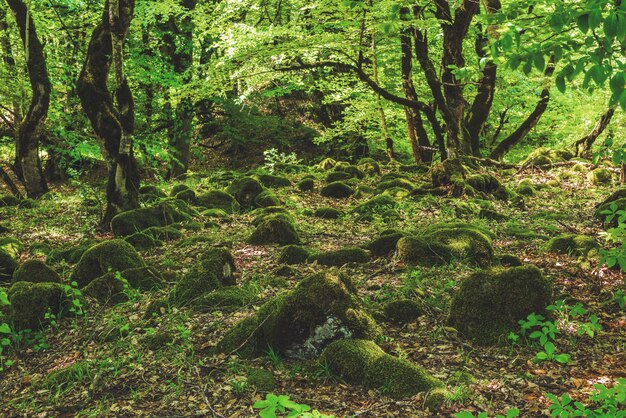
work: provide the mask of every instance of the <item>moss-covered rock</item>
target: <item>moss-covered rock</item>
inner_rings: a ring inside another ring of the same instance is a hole
[[[381,257],[389,255],[396,251],[397,244],[400,239],[405,236],[403,233],[396,231],[392,231],[381,235],[368,243],[365,247],[374,257]]]
[[[261,221],[248,239],[248,243],[256,245],[262,245],[274,243],[284,245],[300,243],[300,239],[297,231],[293,223],[279,213],[266,217]]]
[[[360,179],[364,178],[364,173],[355,166],[350,164],[346,162],[338,162],[333,169],[334,171],[339,172],[339,171],[347,173],[353,177]]]
[[[506,267],[518,267],[523,265],[523,263],[521,259],[517,256],[510,254],[504,254],[500,256],[499,255],[498,260],[501,266]]]
[[[16,259],[18,258],[20,252],[24,249],[24,245],[21,241],[16,238],[12,237],[2,237],[0,240],[0,250],[4,251],[12,257]]]
[[[209,292],[220,288],[224,286],[231,286],[235,284],[235,280],[234,276],[235,268],[234,260],[229,250],[225,248],[214,247],[206,249],[199,257],[199,262],[193,266],[189,272],[178,282],[172,291],[169,298],[171,303],[179,306],[186,305],[191,305],[205,294]]]
[[[486,193],[493,193],[497,191],[501,186],[500,181],[492,175],[488,174],[479,174],[467,178],[466,182],[476,190]]]
[[[287,265],[300,264],[305,263],[311,254],[309,250],[305,247],[298,245],[287,245],[281,249],[278,258],[278,262],[282,264],[289,264]]]
[[[316,217],[324,219],[336,219],[340,218],[343,214],[344,213],[340,210],[332,207],[320,207],[315,210],[314,215]]]
[[[547,251],[578,256],[588,256],[592,253],[596,253],[600,246],[598,242],[594,238],[584,235],[566,233],[550,239],[546,247]]]
[[[404,324],[405,323],[409,323],[414,321],[423,314],[423,309],[420,303],[414,300],[408,299],[401,299],[388,302],[383,306],[383,311],[386,319],[391,322]]]
[[[191,307],[195,310],[201,312],[224,311],[230,311],[240,309],[256,301],[257,295],[251,289],[233,286],[229,286],[206,293],[191,303]]]
[[[416,188],[415,184],[408,180],[403,178],[397,178],[391,180],[385,181],[378,184],[377,189],[380,192],[395,188],[400,188],[405,190],[411,192]]]
[[[231,219],[228,213],[222,209],[213,208],[211,209],[207,209],[201,212],[201,216],[208,219],[220,220],[227,221]]]
[[[51,250],[47,257],[46,262],[49,264],[54,264],[63,261],[67,263],[74,264],[78,262],[84,253],[90,248],[98,242],[90,240],[82,242],[78,244]]]
[[[523,196],[534,196],[536,192],[535,189],[534,185],[531,183],[521,183],[521,181],[517,188],[517,193]]]
[[[180,210],[182,208],[174,201],[168,201],[160,204],[156,206],[136,209],[120,213],[113,218],[111,222],[111,226],[113,233],[117,236],[127,236],[151,227],[159,227],[168,226],[175,223],[189,220],[189,215]]]
[[[442,162],[434,165],[431,169],[431,178],[434,187],[449,186],[456,182],[463,182],[463,180],[467,175],[467,171],[460,159],[449,158]]]
[[[453,299],[448,320],[449,325],[457,329],[461,335],[480,344],[487,344],[496,343],[510,332],[519,329],[518,321],[524,319],[531,313],[544,313],[546,307],[550,304],[552,292],[550,283],[537,267],[528,265],[506,269],[500,268],[476,272],[462,282],[458,294]]]
[[[19,266],[17,262],[14,257],[9,254],[6,250],[0,248],[0,282],[7,282],[11,281],[14,272]]]
[[[309,261],[317,261],[318,264],[329,266],[341,266],[350,263],[365,263],[369,261],[370,257],[368,252],[361,248],[355,247],[348,247],[337,250],[318,253],[309,257]]]
[[[367,176],[373,176],[381,174],[381,170],[380,166],[378,162],[371,158],[364,158],[359,160],[357,164],[357,168],[361,171]]]
[[[43,283],[47,282],[52,283],[61,283],[61,278],[57,272],[40,260],[28,260],[22,264],[19,268],[14,271],[12,281],[13,283],[21,281],[36,283]]]
[[[297,183],[297,188],[301,191],[303,192],[310,191],[314,190],[315,186],[315,182],[314,179],[310,178],[305,178],[303,179]]]
[[[292,290],[284,293],[265,303],[254,317],[243,320],[230,330],[218,344],[218,350],[227,353],[236,351],[245,356],[253,356],[261,354],[270,346],[286,357],[308,359],[317,357],[328,344],[337,339],[355,337],[372,339],[380,336],[380,329],[364,310],[355,294],[354,286],[345,278],[329,272],[312,275],[304,279]]]
[[[121,271],[120,275],[125,279],[132,288],[143,290],[152,290],[156,288],[160,288],[164,283],[164,279],[160,272],[155,268],[145,266],[147,267],[141,267],[128,269]]]
[[[0,208],[5,207],[12,207],[20,205],[20,200],[14,196],[12,195],[2,195],[4,196],[0,196]]]
[[[116,239],[103,242],[95,245],[85,252],[75,267],[70,277],[70,281],[76,281],[79,287],[81,288],[87,285],[94,279],[103,275],[110,271],[123,271],[130,268],[144,267],[144,261],[134,248],[128,243],[122,240]]]
[[[213,190],[197,196],[196,201],[196,205],[209,209],[220,209],[230,214],[237,213],[240,211],[240,204],[233,196],[225,192],[217,190]]]
[[[246,381],[249,386],[254,386],[257,390],[265,392],[271,392],[275,389],[277,385],[276,380],[272,372],[264,369],[249,369],[247,379]]]
[[[163,241],[155,238],[154,236],[147,234],[143,232],[138,232],[131,235],[127,236],[122,239],[138,250],[148,250],[154,248],[160,247],[164,245]]]
[[[270,190],[264,190],[256,197],[254,202],[257,207],[272,207],[281,205],[281,201],[275,193]]]
[[[507,216],[493,210],[487,209],[481,209],[478,215],[479,218],[499,222],[509,219]]]
[[[328,175],[324,178],[327,183],[331,183],[339,181],[348,180],[352,178],[354,178],[354,176],[348,173],[341,171],[336,171],[326,174]]]
[[[252,226],[257,226],[266,220],[272,218],[281,218],[291,223],[295,223],[295,219],[289,210],[281,206],[272,206],[264,208],[258,208],[251,213],[256,216],[255,217],[252,222]]]
[[[116,273],[111,272],[103,275],[92,280],[88,285],[81,289],[82,295],[92,298],[103,304],[113,305],[125,302],[129,299],[128,292],[131,288],[121,275]]]
[[[415,395],[420,392],[424,392],[444,386],[442,382],[428,374],[425,370],[410,362],[387,354],[377,345],[373,341],[354,339],[345,339],[331,343],[323,353],[320,360],[329,365],[333,373],[351,383],[374,389],[383,389],[385,393],[395,398],[402,398]]]
[[[362,215],[371,214],[374,212],[381,212],[388,209],[392,209],[397,207],[397,201],[390,196],[386,195],[380,195],[374,197],[363,203],[357,206],[353,210],[353,212]]]
[[[573,158],[573,154],[571,152],[564,150],[557,150],[549,148],[541,147],[530,153],[526,160],[523,163],[524,166],[537,166],[548,165],[560,162],[568,161]]]
[[[252,177],[244,177],[234,180],[227,189],[227,192],[233,196],[241,206],[243,208],[250,208],[254,207],[256,197],[263,191],[263,186],[259,181]]]
[[[331,158],[327,158],[323,160],[318,164],[317,163],[317,168],[321,169],[322,170],[329,170],[335,167],[337,163],[338,162]]]
[[[10,317],[12,320],[16,331],[27,329],[36,330],[40,329],[46,325],[46,313],[50,312],[58,317],[67,312],[72,302],[66,295],[63,286],[59,283],[33,283],[24,281],[20,281],[13,284],[7,292],[10,303]]]
[[[265,187],[278,188],[284,187],[288,187],[292,185],[291,181],[287,177],[268,174],[263,174],[258,176],[260,181]]]
[[[164,192],[159,188],[153,185],[145,185],[141,187],[140,186],[139,193],[142,195],[149,195],[153,196],[157,198],[163,198],[167,197],[166,193]]]
[[[175,198],[192,204],[196,202],[196,192],[190,189],[186,189],[179,192],[174,196]]]
[[[398,260],[408,265],[413,265],[432,266],[450,263],[454,257],[450,247],[440,242],[430,242],[425,238],[421,236],[406,236],[401,238],[397,242],[397,248],[396,253]]]
[[[334,182],[327,185],[320,190],[320,194],[325,197],[328,197],[337,199],[348,198],[354,194],[354,189],[343,182],[339,181],[338,182]]]
[[[587,178],[592,184],[597,185],[610,185],[613,181],[613,175],[611,171],[605,168],[598,168],[588,173]]]

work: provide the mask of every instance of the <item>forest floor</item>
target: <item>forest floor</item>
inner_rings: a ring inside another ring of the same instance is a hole
[[[559,323],[558,351],[572,356],[568,365],[552,361],[535,362],[538,347],[504,341],[500,346],[480,346],[463,339],[445,323],[451,301],[463,279],[477,268],[460,263],[430,268],[404,266],[391,257],[373,258],[369,263],[342,265],[341,270],[352,278],[366,307],[375,311],[385,302],[399,297],[417,298],[424,304],[425,314],[405,325],[383,323],[385,339],[378,344],[387,352],[416,363],[447,384],[449,395],[439,412],[425,410],[423,393],[402,401],[387,397],[383,391],[352,386],[314,366],[276,357],[273,353],[253,360],[213,353],[217,342],[238,321],[253,314],[264,301],[295,286],[302,277],[327,268],[314,263],[298,265],[294,277],[276,277],[278,245],[252,246],[245,241],[253,229],[251,213],[237,214],[199,231],[185,231],[182,239],[140,254],[163,273],[184,274],[206,243],[187,240],[202,234],[209,243],[229,246],[235,259],[237,284],[257,290],[259,301],[233,312],[199,312],[173,308],[163,316],[145,318],[144,313],[151,302],[167,294],[170,288],[136,294],[127,302],[110,307],[90,301],[85,317],[63,318],[40,334],[24,335],[21,342],[4,353],[14,363],[0,373],[0,417],[145,416],[170,417],[182,416],[257,417],[252,405],[267,394],[247,383],[248,372],[256,368],[269,370],[277,380],[273,392],[337,417],[403,417],[452,416],[459,411],[487,411],[491,416],[517,407],[523,417],[548,416],[548,394],[568,394],[575,400],[586,402],[596,383],[611,385],[616,379],[626,377],[626,312],[610,300],[618,289],[625,287],[623,274],[597,265],[597,260],[546,252],[547,239],[569,231],[597,238],[603,226],[594,216],[595,206],[613,191],[616,185],[592,186],[584,173],[572,172],[569,166],[546,171],[533,169],[503,171],[496,175],[502,183],[514,190],[520,180],[529,179],[536,185],[536,195],[525,198],[525,211],[506,201],[491,200],[488,205],[506,217],[499,221],[479,220],[477,199],[430,196],[407,197],[400,201],[397,219],[377,217],[362,223],[348,211],[370,197],[335,199],[321,197],[318,191],[326,172],[313,172],[318,187],[313,192],[300,192],[295,184],[305,173],[289,175],[295,185],[274,190],[296,219],[303,242],[312,248],[326,250],[365,244],[388,228],[414,232],[427,225],[458,220],[486,227],[498,236],[493,245],[497,254],[513,254],[543,270],[554,286],[554,300],[565,300],[571,307],[579,301],[589,314],[597,315],[602,329],[593,336],[578,336],[569,322]],[[21,243],[19,259],[43,258],[50,249],[79,243],[87,239],[106,240],[113,236],[95,233],[99,208],[92,205],[99,186],[80,185],[57,187],[34,208],[0,208],[0,220],[10,231],[2,235],[17,238]],[[224,187],[219,173],[191,178],[185,182],[197,192]],[[144,336],[165,328],[175,333],[172,342],[156,350],[145,347]],[[335,220],[312,217],[309,211],[326,205],[343,210],[347,214]],[[73,265],[62,263],[54,266],[67,281]],[[357,184],[377,187],[379,176],[360,179]],[[425,174],[408,174],[410,180],[419,184]],[[172,184],[156,184],[168,192]]]

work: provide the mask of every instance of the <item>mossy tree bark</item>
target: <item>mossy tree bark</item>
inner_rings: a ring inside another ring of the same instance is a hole
[[[590,133],[577,141],[575,144],[575,155],[587,158],[591,157],[591,149],[597,138],[603,133],[610,123],[616,111],[616,107],[611,107],[603,114]]]
[[[107,206],[102,222],[104,227],[108,227],[110,221],[117,213],[139,207],[138,193],[139,187],[138,167],[134,156],[132,135],[134,126],[133,99],[123,68],[123,44],[132,19],[135,4],[134,0],[106,0],[104,9],[100,23],[93,31],[84,65],[77,84],[77,91],[84,109],[96,133],[101,140],[104,156],[109,165],[109,178],[107,188]],[[107,86],[107,81],[112,64],[116,82],[115,101]]]
[[[21,0],[6,0],[14,15],[25,50],[27,68],[32,91],[31,102],[27,113],[21,122],[17,131],[15,169],[17,174],[23,182],[28,196],[32,198],[36,198],[49,191],[42,167],[39,152],[39,144],[44,134],[44,125],[47,117],[50,100],[51,84],[49,79],[42,45],[38,37],[33,19],[25,3]]]

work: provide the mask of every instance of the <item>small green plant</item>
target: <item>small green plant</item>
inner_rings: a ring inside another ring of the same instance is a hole
[[[5,349],[9,348],[11,344],[11,339],[10,337],[13,333],[13,331],[8,323],[0,321],[0,372],[4,370],[6,366],[9,367],[14,363],[10,360],[6,360],[4,355]],[[5,291],[0,291],[0,306],[9,306],[10,304],[8,297]]]
[[[311,406],[304,404],[299,404],[289,399],[289,395],[276,395],[271,393],[266,395],[266,399],[255,402],[253,406],[254,409],[260,409],[258,417],[263,418],[277,418],[279,415],[288,418],[335,418],[335,416],[323,414],[316,410],[311,410]]]
[[[550,401],[549,409],[551,417],[567,418],[572,417],[619,418],[626,417],[626,379],[624,378],[618,380],[614,386],[609,388],[601,384],[594,385],[595,390],[589,397],[587,405],[581,402],[573,401],[570,395],[566,393],[559,397],[552,394],[545,394],[546,398]]]
[[[123,292],[127,297],[129,301],[135,301],[135,302],[140,300],[142,296],[140,292],[132,287],[128,282],[121,274],[118,270],[115,273],[115,278],[122,283],[123,287]]]
[[[82,301],[82,292],[78,289],[78,285],[76,281],[72,281],[70,285],[64,285],[64,291],[67,298],[71,301],[71,305],[68,311],[76,316],[84,316],[85,312],[84,307]]]
[[[606,216],[605,220],[606,224],[616,221],[616,227],[610,228],[606,231],[601,233],[609,244],[613,244],[612,248],[599,250],[600,258],[599,264],[602,265],[606,264],[610,269],[618,265],[622,271],[626,271],[626,210],[618,208],[617,203],[611,203],[608,209],[600,211],[600,214]]]
[[[474,413],[466,411],[455,413],[455,418],[488,418],[489,416],[487,412],[481,412],[477,414],[479,415],[474,415]],[[518,408],[514,408],[508,410],[505,415],[498,414],[493,417],[495,418],[514,418],[520,416],[520,412]]]
[[[277,165],[284,164],[297,164],[302,161],[296,157],[298,156],[294,153],[287,154],[280,152],[275,148],[271,148],[263,152],[264,158],[264,167],[270,172],[274,172]]]
[[[266,355],[270,363],[275,368],[279,368],[282,363],[279,353],[270,346],[269,345],[266,351]]]
[[[605,302],[605,304],[611,304],[616,303],[623,311],[626,307],[626,294],[623,290],[619,289],[614,294],[612,298]]]
[[[526,320],[520,320],[519,323],[521,326],[521,334],[532,341],[536,341],[543,349],[536,354],[535,359],[538,362],[547,360],[556,361],[563,364],[570,363],[570,355],[565,353],[557,353],[555,343],[556,337],[560,332],[554,322],[547,320],[541,315],[533,313],[528,316]],[[509,336],[509,340],[517,341],[519,337],[512,332]]]

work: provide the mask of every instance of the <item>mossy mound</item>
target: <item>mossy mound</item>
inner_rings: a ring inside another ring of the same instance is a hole
[[[254,202],[256,206],[261,208],[266,207],[280,206],[282,204],[280,200],[276,194],[270,190],[264,190],[256,197]]]
[[[314,179],[310,178],[307,178],[303,179],[297,183],[297,188],[301,191],[303,192],[310,191],[314,190],[315,186],[315,182]]]
[[[391,180],[385,181],[378,184],[377,189],[380,192],[382,192],[390,189],[399,188],[403,189],[409,192],[415,191],[416,185],[409,180],[402,178],[397,178]]]
[[[6,250],[0,248],[0,282],[10,282],[15,271],[19,266],[17,262],[13,256],[9,254]]]
[[[0,240],[0,251],[4,251],[14,258],[17,258],[19,254],[24,248],[24,246],[22,242],[16,238],[12,237],[2,237]]]
[[[14,196],[12,195],[3,195],[5,196],[0,196],[0,208],[5,207],[12,207],[20,205],[20,200]]]
[[[173,186],[170,192],[170,196],[173,197],[177,195],[182,192],[186,191],[187,190],[192,190],[186,185],[181,183]]]
[[[387,256],[395,252],[397,245],[398,241],[405,236],[402,232],[392,231],[384,234],[366,244],[365,248],[375,257],[380,257]]]
[[[167,194],[159,188],[153,185],[145,185],[141,187],[140,186],[139,193],[142,195],[148,195],[152,196],[156,198],[163,198],[167,197]]]
[[[179,192],[174,196],[175,198],[192,204],[196,202],[196,192],[190,189],[186,189]]]
[[[292,183],[287,177],[268,174],[263,174],[258,176],[260,181],[265,187],[280,188],[284,187],[288,187],[292,185]]]
[[[277,383],[273,373],[267,370],[263,369],[252,369],[248,371],[247,381],[246,381],[249,386],[254,386],[258,391],[269,392],[275,390]]]
[[[517,193],[523,196],[534,196],[536,192],[535,188],[531,182],[531,184],[525,183],[520,183],[517,188]]]
[[[493,210],[487,209],[481,209],[478,215],[479,218],[499,222],[509,219],[509,217]]]
[[[194,265],[191,269],[175,286],[170,295],[169,299],[171,303],[179,306],[192,304],[197,300],[207,293],[225,286],[230,286],[235,285],[235,280],[234,276],[235,268],[234,260],[229,250],[225,248],[214,247],[206,249],[199,257],[199,262]]]
[[[328,344],[337,339],[355,337],[372,339],[380,336],[380,329],[369,315],[364,312],[356,296],[354,287],[346,278],[329,272],[312,275],[299,282],[295,289],[284,293],[265,303],[255,316],[241,321],[225,335],[218,345],[218,350],[227,353],[235,352],[248,357],[262,354],[270,346],[286,357],[304,359],[316,358]]]
[[[318,163],[316,167],[317,168],[323,170],[329,170],[333,168],[337,165],[337,161],[331,158],[327,158]]]
[[[380,166],[378,162],[371,158],[364,158],[359,160],[356,166],[362,172],[367,176],[373,176],[381,174],[381,170]]]
[[[238,201],[231,195],[223,191],[213,190],[197,196],[196,201],[196,205],[209,209],[220,209],[229,214],[238,213],[241,207]]]
[[[333,169],[334,171],[339,172],[339,171],[347,173],[353,177],[360,179],[364,178],[364,173],[355,166],[350,164],[346,162],[338,162]]]
[[[87,285],[94,279],[103,275],[110,271],[123,271],[130,268],[135,268],[144,267],[144,261],[134,248],[128,243],[122,240],[116,239],[103,242],[95,245],[85,252],[75,267],[70,277],[70,281],[76,281],[80,289]]]
[[[132,287],[136,289],[149,291],[162,286],[164,282],[164,279],[160,272],[154,268],[145,266],[147,267],[141,267],[128,269],[121,271],[121,275],[128,283]]]
[[[354,176],[348,173],[341,171],[335,171],[327,174],[328,175],[324,178],[327,183],[331,183],[339,181],[348,180],[354,178]]]
[[[248,288],[244,288],[233,286],[228,286],[230,287],[221,288],[205,294],[192,302],[191,306],[194,310],[202,312],[223,311],[231,311],[239,309],[249,305],[257,300],[257,294]]]
[[[252,226],[257,226],[266,220],[272,218],[281,218],[291,223],[295,223],[295,220],[291,213],[286,208],[279,206],[271,206],[269,207],[257,209],[251,213],[256,216],[255,217],[252,222]]]
[[[72,246],[57,249],[53,249],[48,255],[46,261],[49,264],[54,264],[63,261],[67,263],[73,264],[77,263],[85,252],[96,244],[96,241],[88,240]]]
[[[552,291],[550,282],[545,278],[541,270],[533,265],[505,269],[501,268],[478,271],[462,282],[458,293],[453,299],[448,319],[449,325],[457,329],[461,335],[480,344],[487,344],[496,343],[510,332],[519,329],[518,321],[526,318],[531,313],[544,313],[551,300]]]
[[[227,189],[227,192],[233,196],[241,206],[243,208],[252,208],[257,197],[263,190],[263,186],[259,181],[252,177],[245,177],[234,180]]]
[[[515,267],[522,266],[523,264],[522,260],[517,256],[510,254],[504,254],[500,256],[499,255],[498,260],[501,266],[506,267]]]
[[[422,236],[406,236],[401,238],[397,242],[397,247],[396,254],[399,260],[408,265],[432,266],[450,263],[453,258],[452,249],[448,246],[439,242],[430,242]]]
[[[161,227],[168,226],[175,223],[189,220],[189,215],[180,210],[181,209],[178,203],[174,201],[170,201],[152,207],[136,209],[120,213],[113,218],[111,222],[111,227],[115,236],[127,236],[151,227]]]
[[[386,195],[380,195],[374,197],[363,203],[357,206],[353,210],[353,212],[362,215],[371,214],[375,212],[378,212],[397,207],[397,201],[390,196]]]
[[[331,266],[341,266],[350,263],[365,263],[370,260],[370,256],[368,252],[361,248],[355,247],[350,247],[337,250],[318,253],[309,257],[309,261],[313,262],[314,261],[322,265]]]
[[[587,178],[592,184],[597,185],[608,185],[612,184],[613,180],[613,173],[609,170],[605,168],[598,168],[588,173]]]
[[[293,223],[280,214],[275,214],[264,218],[259,224],[248,239],[248,243],[256,245],[262,245],[274,243],[284,245],[300,243],[300,239],[297,231]]]
[[[64,290],[64,286],[58,283],[34,283],[22,281],[13,284],[7,292],[10,303],[10,317],[13,322],[14,328],[17,331],[26,329],[37,330],[46,325],[46,313],[50,312],[58,317],[67,312],[72,303],[68,298]]]
[[[315,210],[314,215],[316,217],[324,219],[336,219],[340,218],[343,214],[344,213],[340,210],[335,208],[329,207],[320,207]]]
[[[138,250],[148,250],[154,248],[160,247],[164,245],[163,241],[143,232],[138,232],[131,235],[127,236],[122,239]]]
[[[592,252],[596,252],[600,247],[599,243],[594,238],[584,235],[566,233],[550,239],[546,247],[547,251],[578,256],[589,256]]]
[[[482,192],[491,194],[497,191],[501,186],[502,188],[500,181],[492,175],[488,174],[479,174],[467,178],[466,182],[476,190]]]
[[[201,212],[201,216],[205,218],[223,220],[229,220],[231,219],[228,213],[222,209],[214,208],[210,209],[207,209]]]
[[[327,185],[320,190],[320,194],[325,197],[328,197],[338,199],[348,198],[354,194],[354,189],[343,182],[339,181],[338,182],[334,182]]]
[[[374,341],[354,339],[345,339],[331,343],[322,354],[320,361],[328,364],[335,375],[339,376],[350,383],[363,386],[367,388],[376,389],[384,388],[385,393],[395,398],[404,398],[436,388],[442,387],[443,383],[430,375],[423,369],[409,361],[386,354]]]
[[[431,179],[434,187],[448,186],[460,181],[462,182],[467,175],[467,171],[460,159],[449,158],[444,161],[435,165],[431,169]]]
[[[88,285],[81,289],[81,292],[84,296],[92,298],[103,304],[113,305],[125,302],[129,300],[128,292],[131,288],[122,276],[119,276],[115,273],[111,272],[103,275],[92,280]]]
[[[22,264],[19,268],[14,271],[12,279],[13,283],[22,281],[36,283],[61,283],[61,278],[57,272],[40,260],[28,260]]]
[[[401,324],[410,323],[414,321],[424,313],[421,304],[414,300],[406,299],[401,299],[388,302],[383,306],[383,311],[387,321]]]
[[[305,263],[310,256],[310,251],[305,247],[298,245],[287,245],[281,249],[278,258],[278,262],[282,264],[286,264],[290,265],[299,264]]]
[[[526,159],[523,163],[524,166],[538,166],[554,164],[560,162],[568,161],[573,158],[573,154],[571,152],[564,150],[556,150],[548,148],[542,147],[530,153]]]

